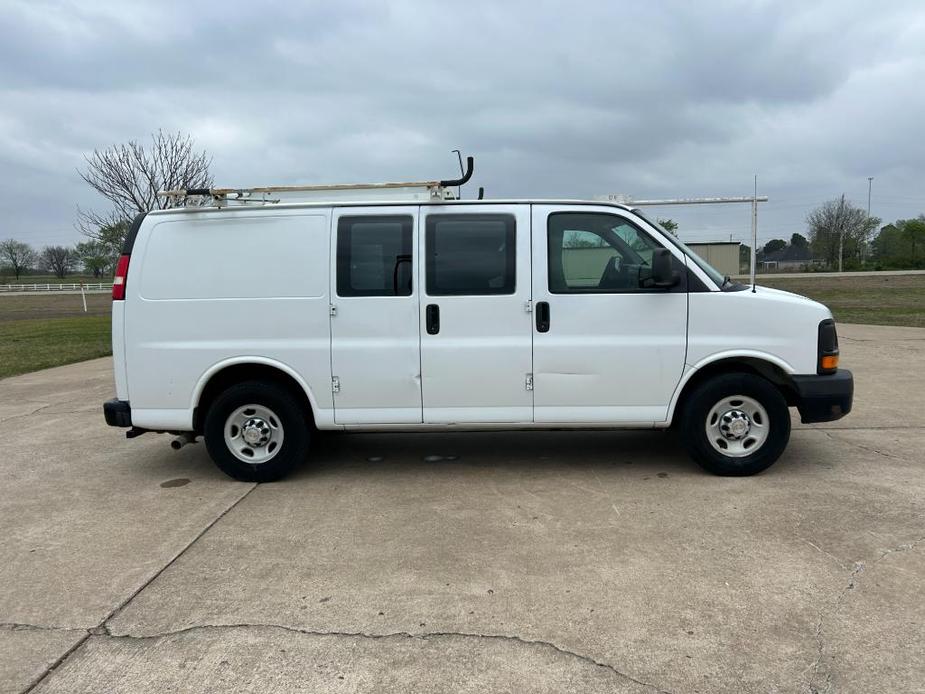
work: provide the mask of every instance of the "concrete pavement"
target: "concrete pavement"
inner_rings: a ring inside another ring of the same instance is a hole
[[[925,680],[925,469],[925,398],[920,380],[925,361],[925,330],[840,325],[843,365],[856,371],[856,411],[840,422],[795,429],[788,452],[760,477],[730,480],[706,475],[688,460],[670,434],[655,432],[567,432],[326,436],[310,464],[286,481],[257,487],[228,480],[213,468],[201,444],[171,452],[167,438],[149,435],[130,441],[103,423],[99,404],[111,394],[110,360],[99,360],[0,381],[0,475],[0,691],[83,692],[93,691],[594,692],[819,692],[921,691]]]

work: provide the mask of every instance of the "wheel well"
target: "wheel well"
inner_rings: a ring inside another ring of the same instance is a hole
[[[795,406],[797,402],[797,392],[792,380],[788,374],[778,366],[770,362],[758,358],[742,357],[736,357],[721,360],[708,364],[697,371],[684,386],[674,410],[675,415],[683,409],[686,401],[699,385],[718,375],[733,373],[750,373],[763,378],[778,388],[789,406]],[[678,421],[678,417],[673,415],[673,423]]]
[[[193,421],[194,429],[198,432],[202,431],[206,413],[210,405],[218,395],[231,386],[246,381],[260,381],[273,383],[287,390],[301,405],[311,426],[315,426],[312,408],[308,397],[302,386],[291,376],[282,370],[268,365],[248,363],[232,365],[221,370],[210,377],[203,390],[194,411]]]

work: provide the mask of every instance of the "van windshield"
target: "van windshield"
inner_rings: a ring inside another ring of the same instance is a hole
[[[663,231],[666,239],[680,250],[689,258],[701,269],[705,272],[718,287],[723,287],[725,282],[725,276],[713,267],[671,233],[664,230],[662,226],[656,222],[651,220],[638,208],[630,210],[636,215],[658,230]]]

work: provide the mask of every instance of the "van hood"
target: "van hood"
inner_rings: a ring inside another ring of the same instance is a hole
[[[762,285],[757,285],[756,290],[760,293],[775,296],[773,295],[781,296],[794,297],[811,301],[813,301],[805,296],[783,290]]]
[[[769,300],[778,301],[809,308],[811,307],[816,309],[827,317],[831,317],[831,312],[824,304],[799,294],[765,286],[757,285],[755,294]],[[747,292],[751,293],[750,288]]]

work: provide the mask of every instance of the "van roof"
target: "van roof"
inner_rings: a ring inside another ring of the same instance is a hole
[[[612,207],[628,211],[632,210],[634,206],[607,200],[598,200],[555,198],[510,198],[503,199],[439,200],[424,202],[417,200],[320,201],[302,202],[263,202],[235,203],[218,205],[176,207],[167,209],[153,210],[148,214],[155,215],[198,214],[209,212],[250,211],[267,211],[283,209],[302,209],[338,207],[380,207],[425,205],[437,207],[449,207],[453,206],[531,204],[598,206]]]

